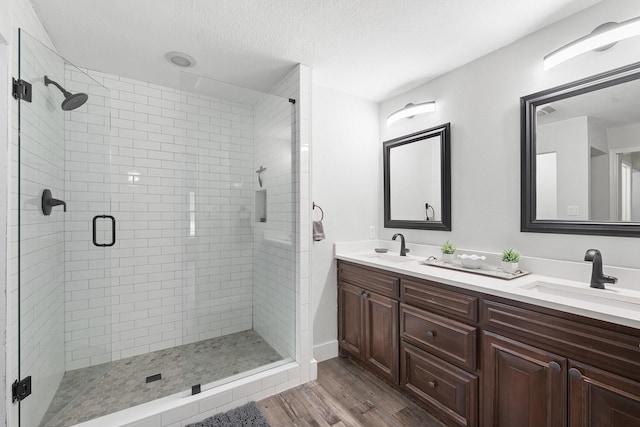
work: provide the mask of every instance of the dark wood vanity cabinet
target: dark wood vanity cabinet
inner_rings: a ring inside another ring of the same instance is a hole
[[[398,364],[399,357],[398,346],[398,320],[399,304],[397,295],[399,279],[376,271],[350,265],[341,264],[339,270],[338,305],[339,309],[338,338],[341,355],[349,355],[362,362],[381,377],[394,384],[398,384],[399,371]]]
[[[640,427],[640,331],[636,329],[428,281],[339,261],[339,343],[341,354],[349,355],[420,401],[446,424],[452,426],[513,427]]]

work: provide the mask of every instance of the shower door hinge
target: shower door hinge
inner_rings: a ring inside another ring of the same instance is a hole
[[[18,99],[23,100],[27,102],[32,102],[32,85],[26,81],[22,80],[17,80],[14,78],[12,78],[13,84],[13,90],[12,94],[14,99]]]
[[[12,386],[12,402],[21,401],[30,395],[32,390],[31,385],[31,376],[28,376],[20,381],[16,380]]]

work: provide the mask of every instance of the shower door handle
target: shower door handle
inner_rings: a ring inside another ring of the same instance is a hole
[[[96,215],[93,219],[92,224],[93,222],[93,245],[100,247],[110,247],[115,245],[116,239],[116,221],[114,217],[110,215]],[[111,234],[112,238],[110,243],[97,243],[97,222],[99,218],[107,219],[111,220],[112,233]]]

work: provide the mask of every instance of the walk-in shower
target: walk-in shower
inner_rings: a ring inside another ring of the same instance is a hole
[[[9,326],[9,338],[18,352],[10,355],[10,375],[23,381],[15,383],[20,427],[66,427],[174,394],[190,395],[290,361],[296,357],[296,273],[294,149],[294,100],[244,89],[182,72],[173,88],[105,73],[78,69],[22,31],[19,36],[18,79],[32,85],[32,99],[19,101],[16,178],[13,195],[19,202],[11,223],[16,226],[17,270],[9,290],[15,323]],[[65,96],[60,109],[60,94],[49,87],[56,86]],[[262,168],[260,184],[254,171]]]

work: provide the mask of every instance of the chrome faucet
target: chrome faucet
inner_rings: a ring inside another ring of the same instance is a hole
[[[600,251],[596,249],[589,249],[585,254],[584,260],[593,262],[592,274],[591,278],[590,287],[600,289],[605,289],[604,283],[614,284],[619,280],[615,277],[609,276],[603,274],[602,263],[602,257]]]
[[[400,233],[396,233],[392,238],[392,240],[397,240],[395,239],[399,236],[401,239],[400,256],[406,256],[407,252],[409,252],[409,249],[406,248],[404,235]]]

